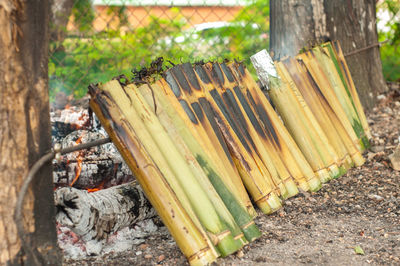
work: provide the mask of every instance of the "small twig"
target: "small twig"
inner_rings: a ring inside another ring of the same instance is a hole
[[[345,54],[343,55],[346,56],[350,56],[364,51],[372,48],[381,46],[381,45],[386,43],[390,40],[386,40],[382,42],[378,42],[370,45],[363,48],[358,49]]]
[[[36,162],[23,179],[24,181],[19,192],[15,209],[15,220],[17,228],[18,234],[21,240],[21,246],[25,252],[29,252],[33,259],[36,265],[40,265],[39,259],[36,255],[32,247],[28,241],[27,234],[24,227],[22,220],[22,206],[28,189],[30,184],[34,179],[37,173],[44,165],[55,157],[57,153],[64,154],[70,153],[78,150],[87,149],[95,146],[99,146],[110,142],[111,140],[110,137],[98,140],[70,147],[56,151],[53,150],[43,156]]]

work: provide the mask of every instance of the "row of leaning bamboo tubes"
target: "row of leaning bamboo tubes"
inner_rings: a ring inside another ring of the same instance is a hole
[[[235,252],[262,235],[253,219],[257,216],[253,203],[266,215],[282,207],[282,201],[297,194],[300,190],[317,192],[323,183],[343,175],[350,167],[363,165],[362,153],[369,145],[370,131],[349,71],[339,44],[335,42],[322,45],[293,57],[274,63],[265,50],[250,57],[261,82],[267,89],[268,98],[242,63],[228,61],[221,63],[214,62],[176,65],[160,73],[154,73],[134,82],[115,79],[103,84],[89,85],[90,105],[140,183],[145,193],[167,227],[191,265],[204,265]]]

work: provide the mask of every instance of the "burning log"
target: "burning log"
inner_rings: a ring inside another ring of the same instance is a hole
[[[94,190],[105,188],[133,181],[134,177],[132,173],[121,157],[114,144],[110,143],[101,146],[93,147],[88,150],[74,152],[65,155],[60,163],[56,162],[53,165],[54,169],[53,174],[53,179],[56,187],[65,186],[72,186],[76,188]],[[71,147],[81,142],[84,143],[104,138],[108,135],[105,132],[84,130],[76,130],[63,138],[61,144],[63,148]]]
[[[69,228],[86,242],[86,249],[89,254],[97,254],[101,251],[102,246],[110,235],[125,227],[131,226],[140,221],[154,217],[156,213],[145,196],[140,186],[133,182],[122,185],[100,190],[92,193],[85,190],[80,190],[70,187],[60,188],[55,191],[55,202],[57,210],[56,218],[57,222]]]

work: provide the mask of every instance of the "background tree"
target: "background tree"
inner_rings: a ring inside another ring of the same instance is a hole
[[[275,58],[286,56],[292,56],[298,53],[301,48],[314,45],[328,39],[340,41],[353,78],[363,104],[366,109],[372,108],[377,95],[387,89],[382,73],[382,65],[379,50],[376,23],[376,11],[375,0],[337,0],[333,1],[327,0],[270,0],[270,28],[271,32],[270,49],[274,54]]]
[[[54,216],[55,212],[54,203],[51,164],[46,164],[39,173],[26,198],[23,210],[23,218],[25,229],[29,234],[27,246],[33,247],[29,253],[21,249],[21,243],[17,234],[16,224],[14,220],[14,211],[18,194],[25,175],[34,162],[51,149],[48,86],[48,44],[49,0],[2,0],[0,4],[0,108],[0,252],[0,265],[33,265],[39,263],[32,258],[38,258],[40,264],[57,265],[61,263],[60,254],[57,247],[57,240]]]

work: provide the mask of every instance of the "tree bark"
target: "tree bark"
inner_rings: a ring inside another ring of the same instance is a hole
[[[0,264],[21,265],[25,264],[32,265],[36,262],[30,254],[35,254],[40,263],[54,265],[61,264],[60,254],[57,245],[51,163],[46,164],[37,175],[26,197],[23,207],[23,214],[25,230],[29,233],[28,237],[32,252],[22,250],[14,219],[14,211],[19,190],[25,176],[34,162],[51,149],[47,63],[48,65],[48,40],[49,2],[45,0],[28,1],[18,0],[2,0],[0,4],[0,62],[0,184]]]
[[[346,60],[365,109],[371,109],[376,101],[376,95],[387,89],[382,70],[379,47],[375,46],[378,42],[376,23],[375,0],[337,0],[333,1],[327,0],[271,0],[270,16],[271,34],[270,49],[273,53],[275,60],[287,56],[294,56],[304,47],[309,47],[322,42],[328,39],[340,41],[344,54],[348,54]],[[373,46],[368,49],[357,51],[369,46]]]

